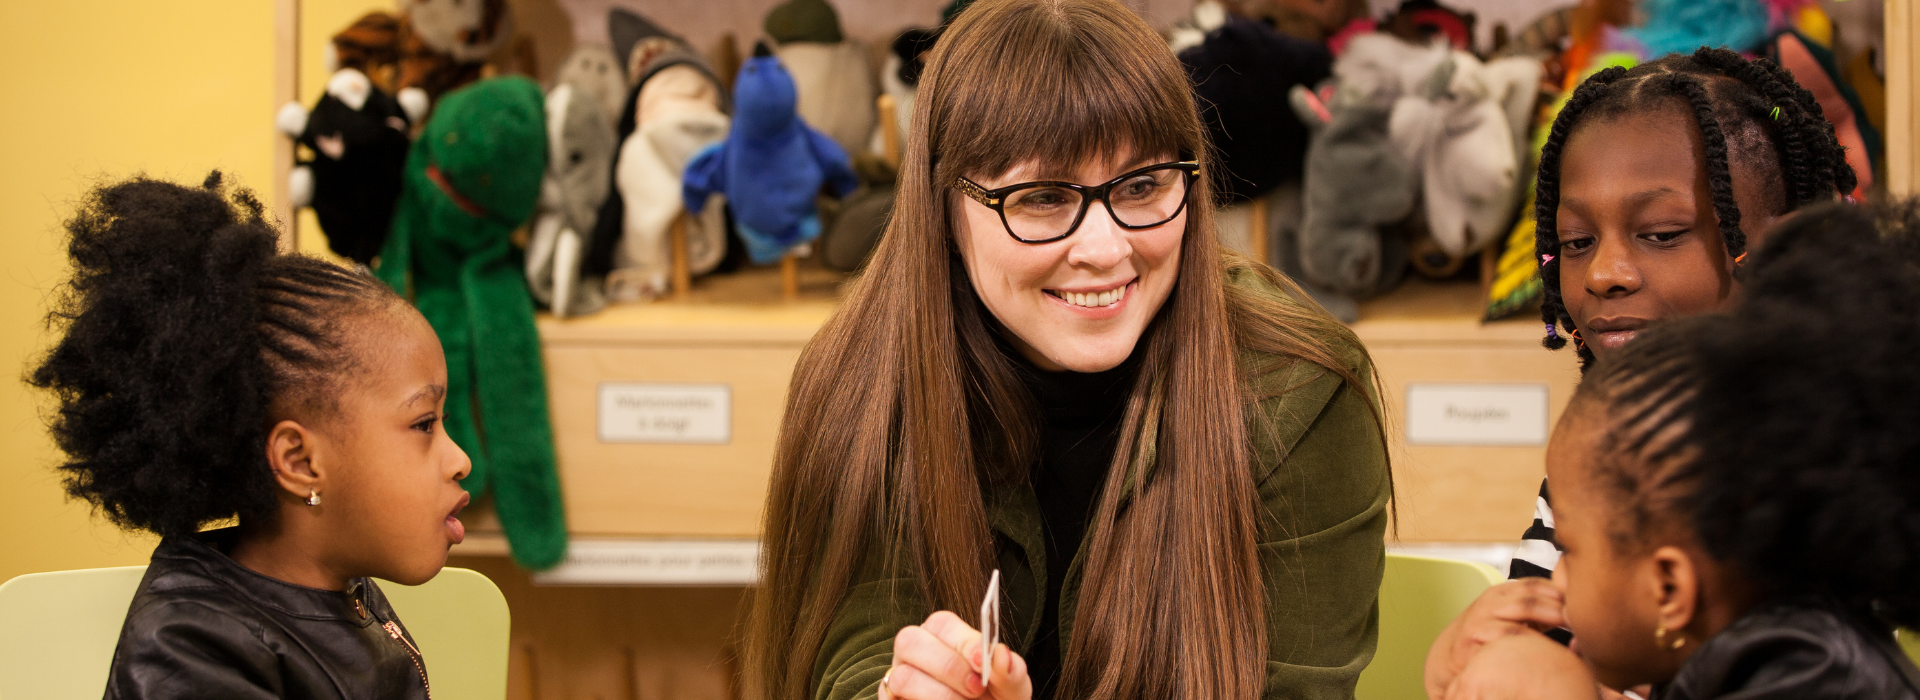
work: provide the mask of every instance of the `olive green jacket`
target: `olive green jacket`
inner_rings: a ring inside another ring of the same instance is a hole
[[[1359,674],[1373,657],[1378,629],[1377,595],[1384,567],[1384,535],[1390,491],[1385,449],[1369,403],[1375,398],[1346,384],[1338,375],[1311,363],[1297,362],[1257,381],[1271,393],[1292,385],[1294,389],[1266,400],[1249,420],[1266,422],[1267,426],[1249,425],[1255,444],[1254,477],[1263,509],[1258,547],[1267,599],[1267,675],[1263,698],[1351,698]],[[822,700],[875,698],[879,681],[890,666],[893,636],[903,627],[920,623],[931,613],[916,595],[912,581],[888,577],[872,566],[849,590],[816,658],[813,697]],[[1047,562],[1038,502],[1029,484],[1020,483],[987,493],[986,510],[995,539],[1008,641],[1024,654],[1041,621],[1048,566],[1067,565],[1057,639],[1063,649],[1069,647],[1085,552],[1084,544],[1071,563]],[[1363,379],[1372,376],[1360,346],[1341,338],[1335,349]],[[1228,278],[1229,285],[1292,301],[1249,272]],[[1150,479],[1154,442],[1147,438],[1138,458]],[[1240,360],[1243,366],[1260,358],[1243,350]],[[956,612],[969,621],[978,613],[968,610]]]

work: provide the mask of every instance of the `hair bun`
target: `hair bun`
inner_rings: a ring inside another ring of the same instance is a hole
[[[268,391],[257,326],[256,285],[277,253],[277,233],[264,219],[260,203],[245,190],[227,194],[216,170],[197,189],[142,177],[99,187],[88,194],[66,225],[73,274],[48,319],[66,333],[29,377],[33,385],[56,392],[63,404],[49,427],[68,460],[61,466],[69,494],[89,501],[116,523],[169,536],[193,533],[204,521],[273,508],[271,478],[261,456]]]

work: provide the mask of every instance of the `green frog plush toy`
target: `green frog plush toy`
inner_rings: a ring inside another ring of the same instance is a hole
[[[480,81],[443,96],[408,154],[400,203],[375,272],[413,302],[435,329],[445,352],[449,374],[445,429],[472,459],[472,472],[462,483],[476,497],[491,493],[515,560],[527,569],[548,569],[564,558],[567,542],[540,345],[532,301],[509,241],[513,231],[531,218],[539,195],[548,150],[542,93],[534,82],[517,76]]]

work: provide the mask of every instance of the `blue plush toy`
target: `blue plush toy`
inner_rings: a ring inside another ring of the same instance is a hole
[[[687,167],[683,178],[683,195],[688,212],[699,215],[712,193],[724,194],[750,258],[757,264],[777,262],[788,250],[812,241],[822,232],[815,201],[825,186],[835,197],[844,197],[858,185],[845,151],[830,138],[806,125],[796,113],[796,88],[792,77],[763,43],[742,67],[734,84],[735,113],[728,138],[696,154]]]

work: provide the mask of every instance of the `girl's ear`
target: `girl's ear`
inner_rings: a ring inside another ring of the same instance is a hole
[[[1698,607],[1698,596],[1701,590],[1700,571],[1690,554],[1678,547],[1664,546],[1655,550],[1647,560],[1656,592],[1656,624],[1673,635],[1681,634],[1694,620]],[[1678,639],[1670,635],[1667,639]]]
[[[315,458],[316,444],[314,432],[297,422],[284,419],[270,428],[267,443],[267,461],[281,490],[298,499],[304,500],[322,491],[325,474]]]

